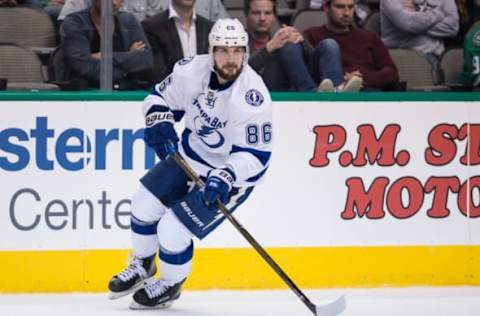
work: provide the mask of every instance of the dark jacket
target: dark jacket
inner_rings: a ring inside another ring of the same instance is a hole
[[[91,57],[92,52],[90,45],[95,35],[96,30],[90,16],[90,8],[68,15],[63,22],[63,30],[62,41],[64,58],[66,66],[70,68],[73,77],[79,77],[87,79],[90,86],[98,86],[100,74],[100,61]],[[150,70],[153,64],[151,48],[147,40],[140,24],[132,14],[125,12],[118,12],[116,15],[116,27],[120,36],[122,48],[121,51],[113,52],[112,60],[113,66],[113,83],[119,82],[130,74]],[[128,51],[134,41],[143,41],[146,45],[145,50],[141,51]]]
[[[146,35],[152,47],[154,62],[154,78],[158,83],[171,73],[176,62],[184,57],[179,35],[173,19],[169,19],[169,9],[143,21],[142,24]],[[208,53],[208,35],[214,23],[211,21],[197,14],[195,23],[197,46],[197,54],[203,54]]]

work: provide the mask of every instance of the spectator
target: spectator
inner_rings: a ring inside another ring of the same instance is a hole
[[[168,9],[170,0],[126,0],[122,10],[132,13],[140,22],[147,18],[155,15]],[[222,0],[198,0],[195,5],[195,9],[198,14],[210,20],[215,21],[219,19],[228,17],[228,15],[221,1]],[[63,20],[68,14],[82,10],[90,6],[91,0],[67,0],[59,16],[58,20]]]
[[[318,69],[320,80],[329,79],[337,91],[357,91],[362,88],[369,91],[388,90],[398,82],[398,71],[387,50],[379,37],[373,33],[362,29],[352,27],[353,20],[354,0],[328,0],[324,3],[327,16],[327,25],[309,28],[304,33],[306,39],[315,49],[313,61],[319,60],[319,64],[313,69]]]
[[[312,48],[305,42],[303,37],[299,31],[293,27],[289,26],[284,26],[274,31],[274,26],[277,21],[275,0],[246,0],[244,8],[247,21],[247,30],[249,34],[249,46],[251,54],[249,61],[250,66],[259,73],[270,91],[287,91],[292,89],[298,91],[316,91],[317,87],[310,73],[304,56],[309,56]]]
[[[208,35],[213,25],[213,22],[196,14],[194,7],[195,0],[172,0],[170,7],[165,11],[143,21],[142,24],[148,39],[152,47],[154,59],[154,80],[158,82],[162,81],[166,76],[172,72],[174,64],[179,60],[183,58],[192,57],[198,54],[204,54],[208,53]]]
[[[438,60],[444,49],[443,39],[447,37],[452,37],[456,35],[459,29],[459,17],[457,7],[454,0],[382,0],[380,4],[380,11],[382,23],[381,26],[382,38],[386,46],[390,48],[401,48],[412,49],[424,54],[435,69],[438,64]]]
[[[454,44],[462,45],[466,35],[470,28],[475,22],[480,20],[480,8],[476,4],[476,0],[456,0],[456,4],[458,9],[459,15],[459,31],[457,35],[454,40]]]
[[[464,64],[460,79],[463,84],[468,87],[472,87],[476,91],[480,91],[480,24],[473,27],[467,35],[464,42]],[[476,8],[480,7],[480,0],[474,0]]]
[[[71,79],[76,79],[82,82],[81,86],[98,87],[99,83],[101,54],[100,49],[101,17],[101,0],[93,0],[91,7],[68,16],[63,23],[63,47],[66,65],[72,72]],[[139,80],[151,80],[147,75],[153,65],[151,50],[140,24],[132,14],[124,12],[117,12],[122,3],[122,0],[112,0],[114,9],[113,26],[113,57],[113,77],[114,87],[120,89],[135,89]]]

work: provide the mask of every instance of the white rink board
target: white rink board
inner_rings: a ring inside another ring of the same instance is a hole
[[[465,130],[472,141],[471,147],[478,149],[480,108],[476,103],[458,102],[279,102],[274,105],[274,153],[265,182],[255,189],[248,201],[236,212],[236,216],[264,246],[364,246],[387,245],[480,245],[480,221],[478,217],[468,219],[459,209],[457,192],[449,191],[447,199],[448,215],[437,218],[427,215],[433,200],[433,193],[422,192],[423,202],[417,211],[406,218],[399,218],[399,211],[390,211],[387,202],[383,201],[384,216],[376,219],[358,216],[348,219],[344,210],[349,195],[347,181],[361,181],[367,190],[375,179],[386,178],[385,200],[395,203],[395,191],[388,199],[390,188],[397,182],[411,176],[423,187],[430,177],[457,177],[461,185],[469,178],[480,177],[478,163],[470,167],[459,162],[467,148],[467,138],[449,140],[441,132],[448,154],[454,149],[452,160],[441,166],[433,166],[426,162],[425,151],[429,146],[428,135],[442,124],[448,124],[458,132],[465,122],[473,125]],[[130,247],[128,200],[138,185],[137,179],[145,172],[143,143],[135,142],[133,168],[122,166],[122,157],[128,156],[128,135],[142,128],[141,102],[15,102],[0,107],[0,221],[0,250],[116,249]],[[395,155],[406,161],[405,165],[379,166],[377,162],[363,166],[340,166],[339,157],[348,158],[345,151],[358,152],[360,127],[374,131],[377,138],[385,130],[400,129],[396,136]],[[342,148],[328,154],[329,165],[310,166],[318,140],[314,131],[324,131],[333,127],[345,130],[346,138]],[[200,247],[242,247],[247,245],[236,231],[227,224],[221,226],[216,233],[196,245]],[[474,208],[465,208],[470,214],[478,216],[480,204],[480,191],[478,187],[471,191]],[[93,219],[88,212],[87,203],[94,205]],[[5,167],[17,164],[18,171],[7,171]],[[66,170],[59,162],[65,165],[81,170]],[[106,150],[104,171],[102,164],[104,146]],[[114,138],[105,146],[101,145],[106,138]],[[404,206],[408,204],[407,195],[403,192]],[[122,155],[122,143],[127,148]],[[102,191],[107,195],[102,201]],[[77,204],[75,213],[72,204]],[[45,216],[48,207],[50,214]]]

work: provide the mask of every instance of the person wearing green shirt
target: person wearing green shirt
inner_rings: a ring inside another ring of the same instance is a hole
[[[471,87],[475,90],[480,90],[480,24],[477,24],[472,27],[468,33],[465,38],[464,45],[464,61],[463,70],[460,76],[460,81],[466,86]],[[474,0],[475,4],[478,8],[480,5],[480,0]]]

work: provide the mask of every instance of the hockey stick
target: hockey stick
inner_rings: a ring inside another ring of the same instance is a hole
[[[253,237],[236,219],[232,214],[230,214],[226,206],[218,199],[216,201],[216,205],[222,213],[250,244],[288,286],[302,301],[314,315],[321,316],[334,316],[340,314],[345,310],[346,304],[345,299],[343,295],[334,301],[323,305],[315,305],[297,286],[290,278],[271,257],[266,251]],[[204,183],[178,152],[171,145],[168,152],[173,153],[170,156],[196,185],[200,188],[205,187]]]

